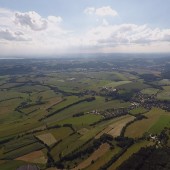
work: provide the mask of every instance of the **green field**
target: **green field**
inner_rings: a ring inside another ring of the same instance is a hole
[[[139,81],[140,82],[132,82],[127,84],[121,85],[116,88],[121,89],[130,90],[137,89],[142,90],[149,87],[148,86],[148,85],[145,84]]]
[[[73,125],[73,127],[77,127],[78,128],[82,126],[87,126],[102,119],[102,117],[103,116],[99,115],[86,114],[86,115],[79,117],[75,117],[66,119],[58,122],[59,125],[69,124],[69,123]]]
[[[100,168],[100,167],[106,163],[115,155],[121,150],[119,147],[117,147],[112,150],[110,150],[103,155],[103,156],[98,159],[90,166],[85,169],[87,170],[92,170],[96,169],[96,170]]]
[[[108,170],[111,170],[116,169],[125,161],[134,153],[135,153],[139,151],[141,147],[145,147],[151,145],[152,145],[152,143],[147,141],[141,141],[138,143],[136,143],[129,148],[128,149],[123,155],[123,156],[120,157],[116,162],[112,164],[113,165],[109,167]]]
[[[140,107],[133,109],[129,112],[134,115],[141,114],[147,112],[147,111],[148,110],[143,107]]]
[[[160,90],[152,88],[151,88],[147,88],[141,91],[143,94],[151,95],[153,95],[158,94],[156,93]]]
[[[97,170],[109,164],[109,161],[118,157],[116,161],[107,169],[116,169],[134,153],[138,152],[140,148],[159,144],[158,148],[164,146],[170,142],[163,139],[164,145],[159,141],[150,140],[150,134],[155,134],[159,137],[169,136],[168,131],[163,136],[164,130],[170,128],[169,100],[170,102],[170,86],[167,72],[162,72],[167,69],[166,64],[169,62],[163,59],[159,68],[157,58],[145,59],[135,57],[118,57],[113,58],[109,55],[104,57],[70,58],[47,59],[11,60],[0,60],[0,170],[16,170],[20,165],[35,164],[42,170],[64,169],[71,169],[78,167],[74,169]],[[121,155],[125,148],[128,150]]]
[[[170,91],[168,90],[165,90],[161,91],[161,92],[157,94],[157,98],[160,100],[170,100]]]
[[[161,132],[165,127],[170,127],[170,115],[162,115],[162,117],[161,115],[159,119],[149,130],[150,133],[157,134]]]
[[[118,86],[119,86],[130,83],[132,81],[116,81],[118,82],[113,82],[106,85],[106,87],[110,87],[115,88]]]
[[[144,114],[147,118],[148,119],[144,119],[139,121],[134,122],[134,123],[127,127],[125,134],[125,136],[131,137],[135,138],[142,137],[144,133],[148,132],[151,127],[159,120],[160,116],[169,114],[163,110],[155,108],[152,109],[152,110],[145,114]]]
[[[1,163],[0,161],[0,168],[3,170],[15,170],[21,166],[21,165],[25,165],[25,162],[23,161],[18,161],[14,160],[16,161],[6,161]]]
[[[170,85],[170,80],[166,79],[164,79],[158,82],[160,85]]]

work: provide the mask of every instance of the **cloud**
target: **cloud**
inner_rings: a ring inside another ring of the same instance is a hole
[[[101,18],[102,22],[101,24],[88,25],[86,29],[80,31],[80,32],[73,30],[69,30],[62,25],[68,25],[62,22],[66,22],[59,16],[53,16],[51,15],[44,17],[34,11],[22,12],[5,9],[0,8],[0,47],[1,55],[6,54],[29,54],[45,54],[54,54],[62,52],[102,52],[100,51],[110,52],[121,51],[122,49],[128,51],[149,50],[154,50],[165,50],[165,48],[170,51],[169,44],[170,46],[170,29],[151,28],[147,25],[127,24],[123,24],[115,25],[108,23],[109,19],[105,18],[105,17]],[[98,9],[92,8],[86,10],[86,13],[92,14],[96,15]],[[98,13],[101,13],[100,9]]]
[[[96,9],[95,14],[99,16],[110,16],[114,17],[118,15],[118,13],[109,6],[105,6],[107,7],[103,7]]]
[[[33,42],[37,42],[37,43],[45,41],[45,39],[52,39],[61,37],[63,34],[67,34],[67,32],[65,29],[61,28],[60,23],[62,22],[62,18],[59,16],[53,16],[51,15],[44,18],[34,11],[30,11],[23,13],[22,13],[18,11],[14,11],[7,9],[0,8],[0,40],[15,41],[28,41],[32,40]]]
[[[30,41],[30,39],[23,36],[25,35],[21,32],[14,32],[10,31],[7,29],[5,30],[0,30],[0,39],[2,39],[12,41]]]
[[[95,14],[95,10],[97,10],[93,7],[89,7],[85,9],[84,12],[86,14],[90,15]]]
[[[61,23],[63,21],[61,17],[59,15],[58,17],[54,16],[49,16],[47,17],[48,21],[55,23]]]
[[[39,14],[34,11],[30,11],[25,13],[16,12],[15,15],[15,23],[21,26],[28,27],[32,29],[34,31],[41,31],[46,30],[49,26],[49,25],[53,23],[54,24],[58,24],[62,22],[62,18],[59,16],[49,16],[46,18],[41,17]]]
[[[89,15],[93,15],[91,14],[102,17],[110,16],[114,17],[118,15],[117,11],[113,10],[110,6],[106,6],[99,8],[89,7],[84,10],[84,13]]]
[[[102,50],[108,48],[112,49],[112,50],[120,48],[122,46],[126,47],[126,49],[132,49],[132,47],[137,47],[133,49],[135,51],[140,47],[144,46],[148,48],[151,47],[156,44],[163,44],[165,45],[170,44],[170,29],[167,30],[158,28],[152,29],[146,25],[125,24],[121,24],[119,25],[103,25],[96,27],[93,28],[87,31],[81,38],[81,47],[85,47],[85,48],[89,47],[89,49]],[[158,47],[159,48],[155,50],[157,50],[160,48]]]
[[[18,25],[19,24],[23,26],[27,26],[31,28],[32,30],[36,31],[45,30],[47,27],[47,21],[38,14],[36,13],[37,12],[32,11],[25,13],[21,13],[19,12],[15,13],[15,21]]]

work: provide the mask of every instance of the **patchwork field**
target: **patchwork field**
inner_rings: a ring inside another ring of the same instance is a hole
[[[41,151],[35,151],[33,152],[28,154],[17,158],[15,159],[17,160],[33,163],[44,164],[48,161],[47,160],[45,157],[44,153]]]
[[[135,119],[133,118],[135,117],[128,117],[120,121],[115,123],[115,124],[110,125],[110,126],[112,129],[106,133],[108,134],[114,137],[115,137],[119,136],[123,127],[129,122]]]
[[[151,127],[159,120],[160,116],[169,114],[163,110],[155,108],[152,109],[152,110],[145,114],[144,115],[148,118],[146,119],[145,119],[135,122],[129,126],[127,127],[126,131],[125,136],[130,137],[138,138],[143,136],[144,134],[144,133],[148,132]]]
[[[110,135],[114,137],[115,137],[119,136],[122,129],[126,124],[127,123],[133,120],[135,118],[132,116],[125,116],[123,117],[122,117],[113,123],[107,126],[104,130],[97,134],[96,138],[95,136],[96,139],[103,135],[105,133]]]
[[[140,107],[133,109],[129,112],[133,115],[136,115],[141,114],[147,112],[147,111],[148,110],[143,107]]]
[[[46,144],[50,146],[51,145],[57,142],[54,136],[50,133],[46,133],[44,134],[38,135],[37,138]]]
[[[146,147],[152,145],[152,143],[147,141],[144,141],[137,143],[133,145],[129,148],[128,149],[123,155],[123,156],[120,157],[113,165],[108,168],[108,170],[114,170],[116,169],[126,160],[134,153],[138,152],[139,151],[141,147]]]
[[[157,98],[160,100],[170,100],[170,91],[168,90],[169,91],[165,90],[157,94]]]
[[[138,152],[143,147],[147,147],[151,145],[158,146],[156,148],[169,146],[169,140],[170,116],[169,112],[170,108],[169,97],[170,86],[169,82],[168,59],[152,58],[143,60],[142,57],[131,56],[127,57],[117,57],[113,58],[107,55],[105,57],[93,58],[94,57],[45,59],[0,60],[0,169],[5,170],[15,170],[23,165],[33,165],[38,166],[40,170],[83,169],[88,170],[111,169],[116,169],[134,153]]]
[[[105,143],[106,144],[102,144],[99,148],[100,149],[98,149],[93,153],[91,153],[93,154],[89,156],[91,157],[89,157],[84,161],[77,166],[78,167],[73,168],[73,170],[77,170],[86,168],[88,166],[93,162],[91,161],[96,161],[98,159],[108,151],[110,147],[109,144]]]
[[[151,95],[154,95],[158,93],[159,91],[159,89],[151,88],[147,88],[141,91],[143,94]]]
[[[106,164],[112,157],[119,153],[121,149],[118,147],[113,148],[115,149],[109,150],[102,156],[98,159],[92,164],[88,167],[84,169],[89,170],[94,170],[95,169],[96,170],[100,168],[101,166],[102,168],[102,165]]]

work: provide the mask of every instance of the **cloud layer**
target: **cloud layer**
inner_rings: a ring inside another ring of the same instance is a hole
[[[107,20],[108,16],[114,17],[119,14],[114,10],[107,6],[106,7],[96,8],[91,7],[84,10],[86,14],[94,15],[98,17],[102,17],[102,22],[97,25],[92,26],[82,33],[78,33],[73,30],[69,30],[63,27],[63,20],[61,16],[51,16],[43,17],[35,11],[22,12],[9,10],[10,9],[0,9],[0,45],[1,55],[9,55],[16,54],[27,55],[40,54],[38,55],[54,54],[64,52],[109,52],[130,52],[153,51],[151,52],[159,51],[170,52],[170,29],[151,28],[147,25],[127,24],[110,24]]]
[[[94,14],[93,15],[104,17],[109,16],[110,16],[114,17],[118,15],[117,11],[113,10],[110,6],[106,6],[99,8],[89,7],[84,10],[84,13],[90,15]]]
[[[16,23],[21,25],[22,26],[30,27],[32,30],[36,31],[45,30],[47,27],[47,21],[40,16],[40,15],[33,11],[25,13],[21,13],[19,12],[15,13],[15,21]]]

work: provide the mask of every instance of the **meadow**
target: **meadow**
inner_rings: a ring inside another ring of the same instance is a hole
[[[166,129],[170,127],[169,103],[169,90],[170,92],[169,80],[163,76],[162,69],[157,67],[158,60],[154,61],[146,60],[144,66],[140,58],[115,58],[81,59],[69,58],[68,60],[60,59],[45,59],[14,61],[9,65],[8,61],[1,61],[0,70],[0,169],[5,170],[15,170],[22,165],[36,165],[42,170],[65,169],[74,169],[97,170],[103,167],[108,167],[105,169],[116,169],[134,153],[138,152],[143,147],[147,147],[156,143],[147,140],[150,134],[159,135]],[[23,69],[18,70],[18,65]],[[151,63],[153,67],[149,67]]]

